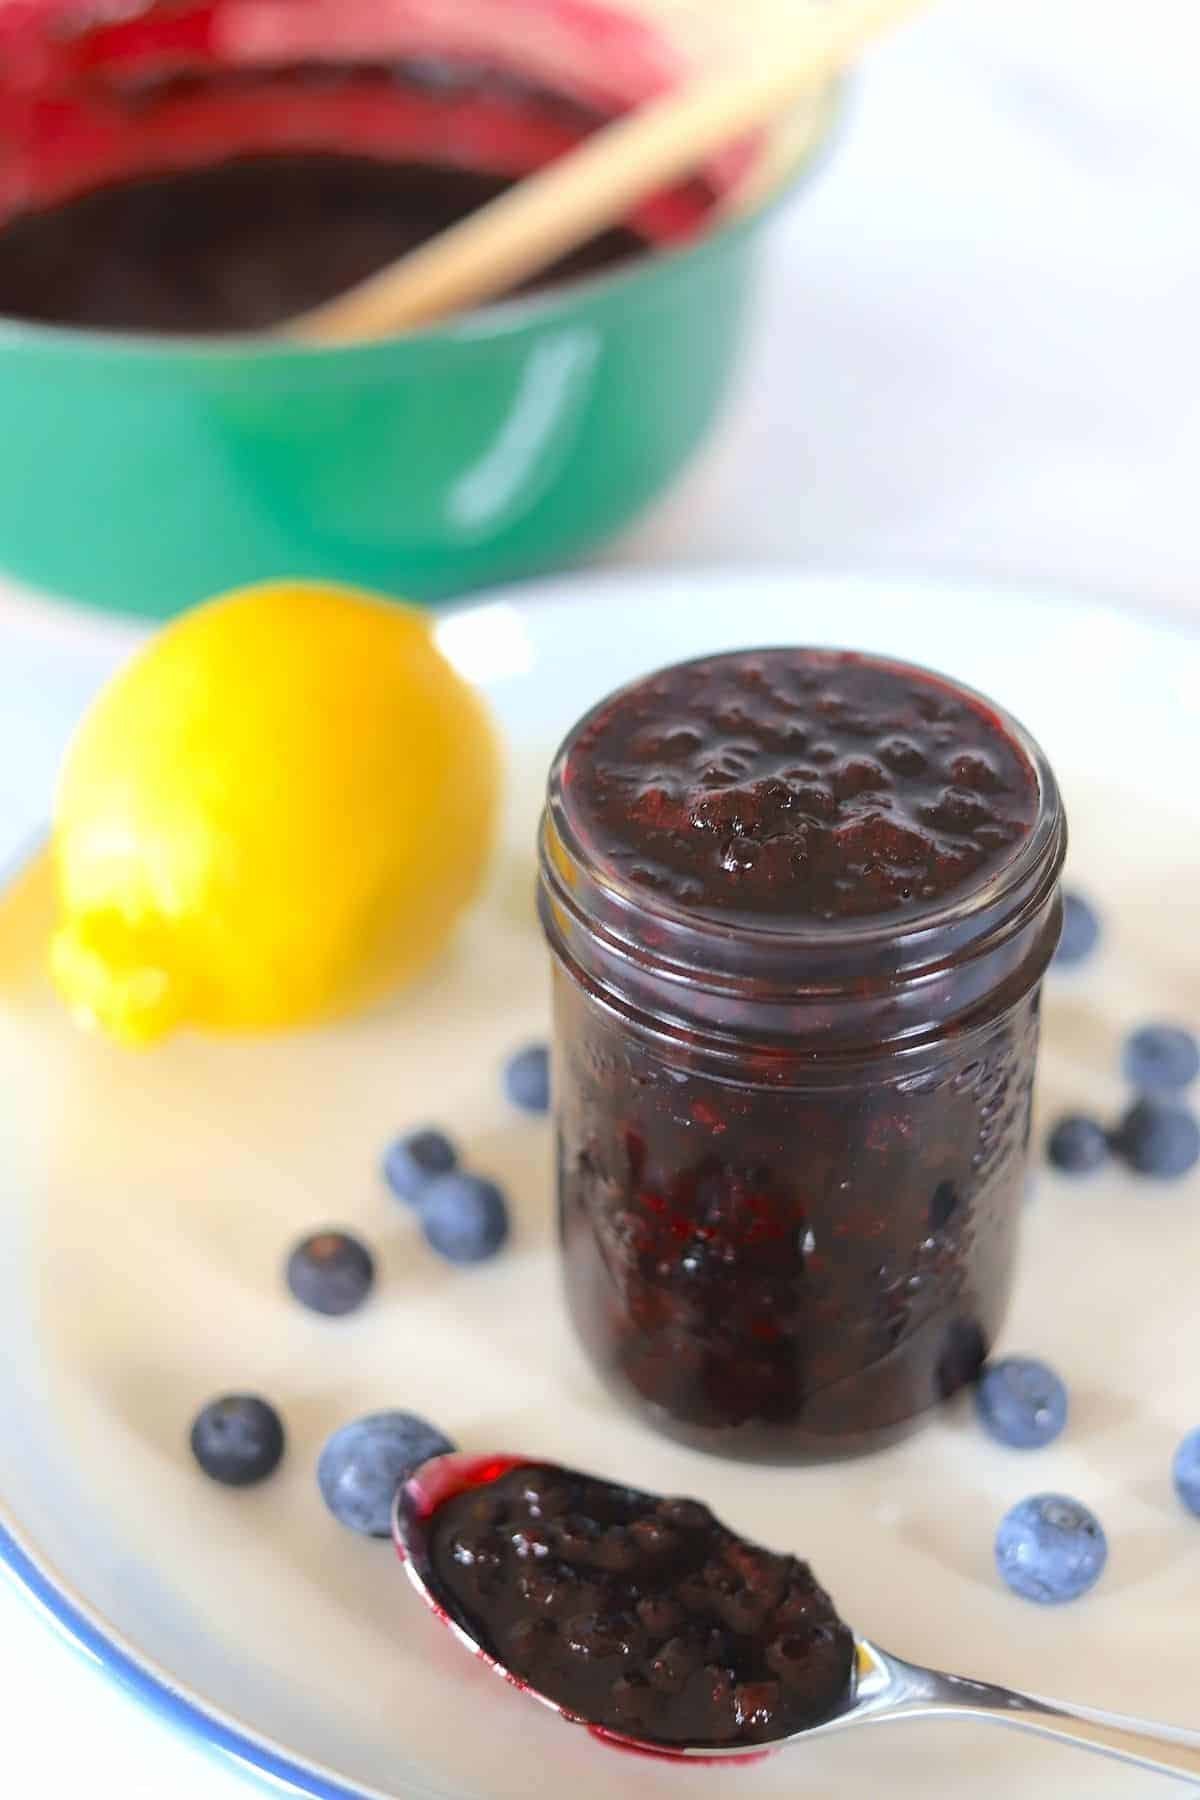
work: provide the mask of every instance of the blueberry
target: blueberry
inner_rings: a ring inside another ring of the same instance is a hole
[[[318,1461],[317,1477],[321,1494],[332,1515],[342,1524],[367,1536],[390,1536],[392,1508],[398,1487],[427,1459],[454,1451],[454,1444],[426,1420],[406,1411],[388,1411],[368,1415],[339,1429],[326,1443]]]
[[[1165,1024],[1150,1024],[1132,1033],[1125,1041],[1122,1056],[1123,1073],[1132,1085],[1144,1091],[1167,1092],[1187,1088],[1200,1072],[1200,1042],[1184,1028]]]
[[[1108,1136],[1103,1127],[1091,1118],[1078,1115],[1070,1115],[1061,1119],[1053,1128],[1047,1141],[1047,1153],[1050,1163],[1064,1172],[1079,1174],[1093,1171],[1107,1159],[1109,1152]]]
[[[1077,892],[1063,891],[1063,929],[1055,955],[1055,961],[1061,966],[1073,966],[1085,960],[1095,948],[1100,935],[1099,918],[1089,903]]]
[[[1040,1494],[1021,1501],[1005,1515],[998,1530],[995,1545],[996,1566],[1005,1583],[1018,1595],[1045,1605],[1069,1601],[1088,1591],[1100,1577],[1107,1559],[1107,1543],[1102,1526],[1090,1510],[1074,1499],[1056,1494]]]
[[[546,1114],[550,1105],[549,1051],[544,1044],[531,1044],[512,1055],[505,1064],[503,1078],[505,1091],[510,1101],[520,1109],[533,1114]]]
[[[371,1253],[361,1241],[342,1231],[328,1229],[305,1238],[291,1251],[286,1268],[287,1284],[294,1297],[307,1308],[328,1316],[340,1316],[356,1310],[366,1299],[374,1282],[374,1263]]]
[[[195,1418],[190,1435],[191,1450],[202,1470],[213,1479],[227,1486],[242,1487],[261,1481],[273,1473],[283,1457],[286,1436],[277,1411],[263,1399],[247,1395],[232,1395],[213,1400]]]
[[[1061,1433],[1067,1418],[1067,1391],[1060,1377],[1045,1364],[1031,1358],[1007,1357],[986,1366],[975,1390],[976,1408],[981,1421],[991,1436],[1012,1448],[1038,1448],[1050,1443]]]
[[[1172,1472],[1175,1488],[1183,1504],[1193,1513],[1200,1517],[1200,1428],[1191,1431],[1180,1443],[1173,1459]]]
[[[480,1177],[459,1171],[438,1178],[427,1188],[421,1208],[421,1223],[427,1242],[437,1253],[453,1263],[467,1265],[487,1260],[503,1246],[509,1234],[508,1208],[503,1193],[496,1185]]]
[[[396,1197],[410,1204],[418,1205],[429,1182],[437,1177],[452,1172],[457,1166],[457,1153],[451,1141],[439,1129],[425,1128],[401,1136],[389,1147],[383,1162],[384,1177]]]
[[[936,1366],[935,1375],[938,1392],[943,1399],[949,1399],[962,1388],[976,1381],[986,1358],[987,1347],[980,1324],[972,1318],[957,1318],[951,1322],[946,1332]]]
[[[1113,1148],[1137,1172],[1163,1178],[1179,1177],[1189,1171],[1200,1159],[1200,1129],[1195,1118],[1183,1107],[1153,1098],[1144,1098],[1136,1103],[1124,1116],[1112,1137]]]

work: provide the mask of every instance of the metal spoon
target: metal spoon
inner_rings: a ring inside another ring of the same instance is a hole
[[[466,1648],[510,1682],[561,1716],[615,1742],[661,1754],[709,1759],[761,1756],[767,1750],[856,1726],[909,1718],[958,1717],[981,1719],[1053,1738],[1163,1774],[1200,1781],[1200,1732],[1045,1699],[911,1664],[856,1637],[857,1665],[853,1688],[840,1711],[829,1719],[771,1743],[729,1746],[641,1744],[573,1714],[509,1670],[479,1643],[461,1614],[455,1596],[441,1585],[430,1554],[430,1523],[440,1505],[466,1488],[481,1487],[531,1460],[507,1455],[482,1459],[453,1454],[428,1461],[398,1492],[393,1519],[394,1538],[409,1578],[422,1598]]]

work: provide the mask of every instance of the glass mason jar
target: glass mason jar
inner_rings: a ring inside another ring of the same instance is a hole
[[[977,1373],[1005,1313],[1024,1189],[1042,976],[1058,939],[1065,824],[1055,779],[1041,750],[1017,723],[968,690],[910,666],[841,653],[774,650],[715,657],[661,672],[603,702],[571,731],[552,768],[541,836],[540,910],[554,958],[554,1042],[561,1244],[569,1312],[592,1361],[615,1390],[662,1431],[709,1451],[781,1462],[852,1454],[893,1441]]]

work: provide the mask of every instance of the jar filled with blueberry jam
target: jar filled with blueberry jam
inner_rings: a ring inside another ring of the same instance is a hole
[[[978,1372],[1006,1308],[1024,1188],[1041,978],[1058,939],[1065,822],[1047,759],[1023,728],[977,694],[914,666],[843,652],[770,649],[709,657],[661,671],[603,701],[570,732],[553,765],[542,829],[540,908],[553,953],[559,1208],[568,1308],[591,1358],[616,1391],[662,1431],[714,1452],[783,1462],[858,1453],[898,1438]]]

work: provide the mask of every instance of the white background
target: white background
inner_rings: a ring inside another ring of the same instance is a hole
[[[1200,617],[1200,356],[1200,108],[1196,107],[1196,13],[1191,0],[946,0],[933,15],[877,54],[859,83],[842,142],[820,179],[779,221],[768,255],[757,326],[734,407],[719,438],[671,499],[613,554],[622,562],[800,560],[810,566],[890,567],[1046,581],[1153,609]],[[92,1800],[214,1800],[246,1790],[238,1780],[137,1711],[55,1641],[18,1596],[0,1588],[0,1679],[5,1719],[0,1791],[16,1798],[85,1794]],[[0,858],[45,806],[44,787],[84,674],[17,599],[0,597]]]

